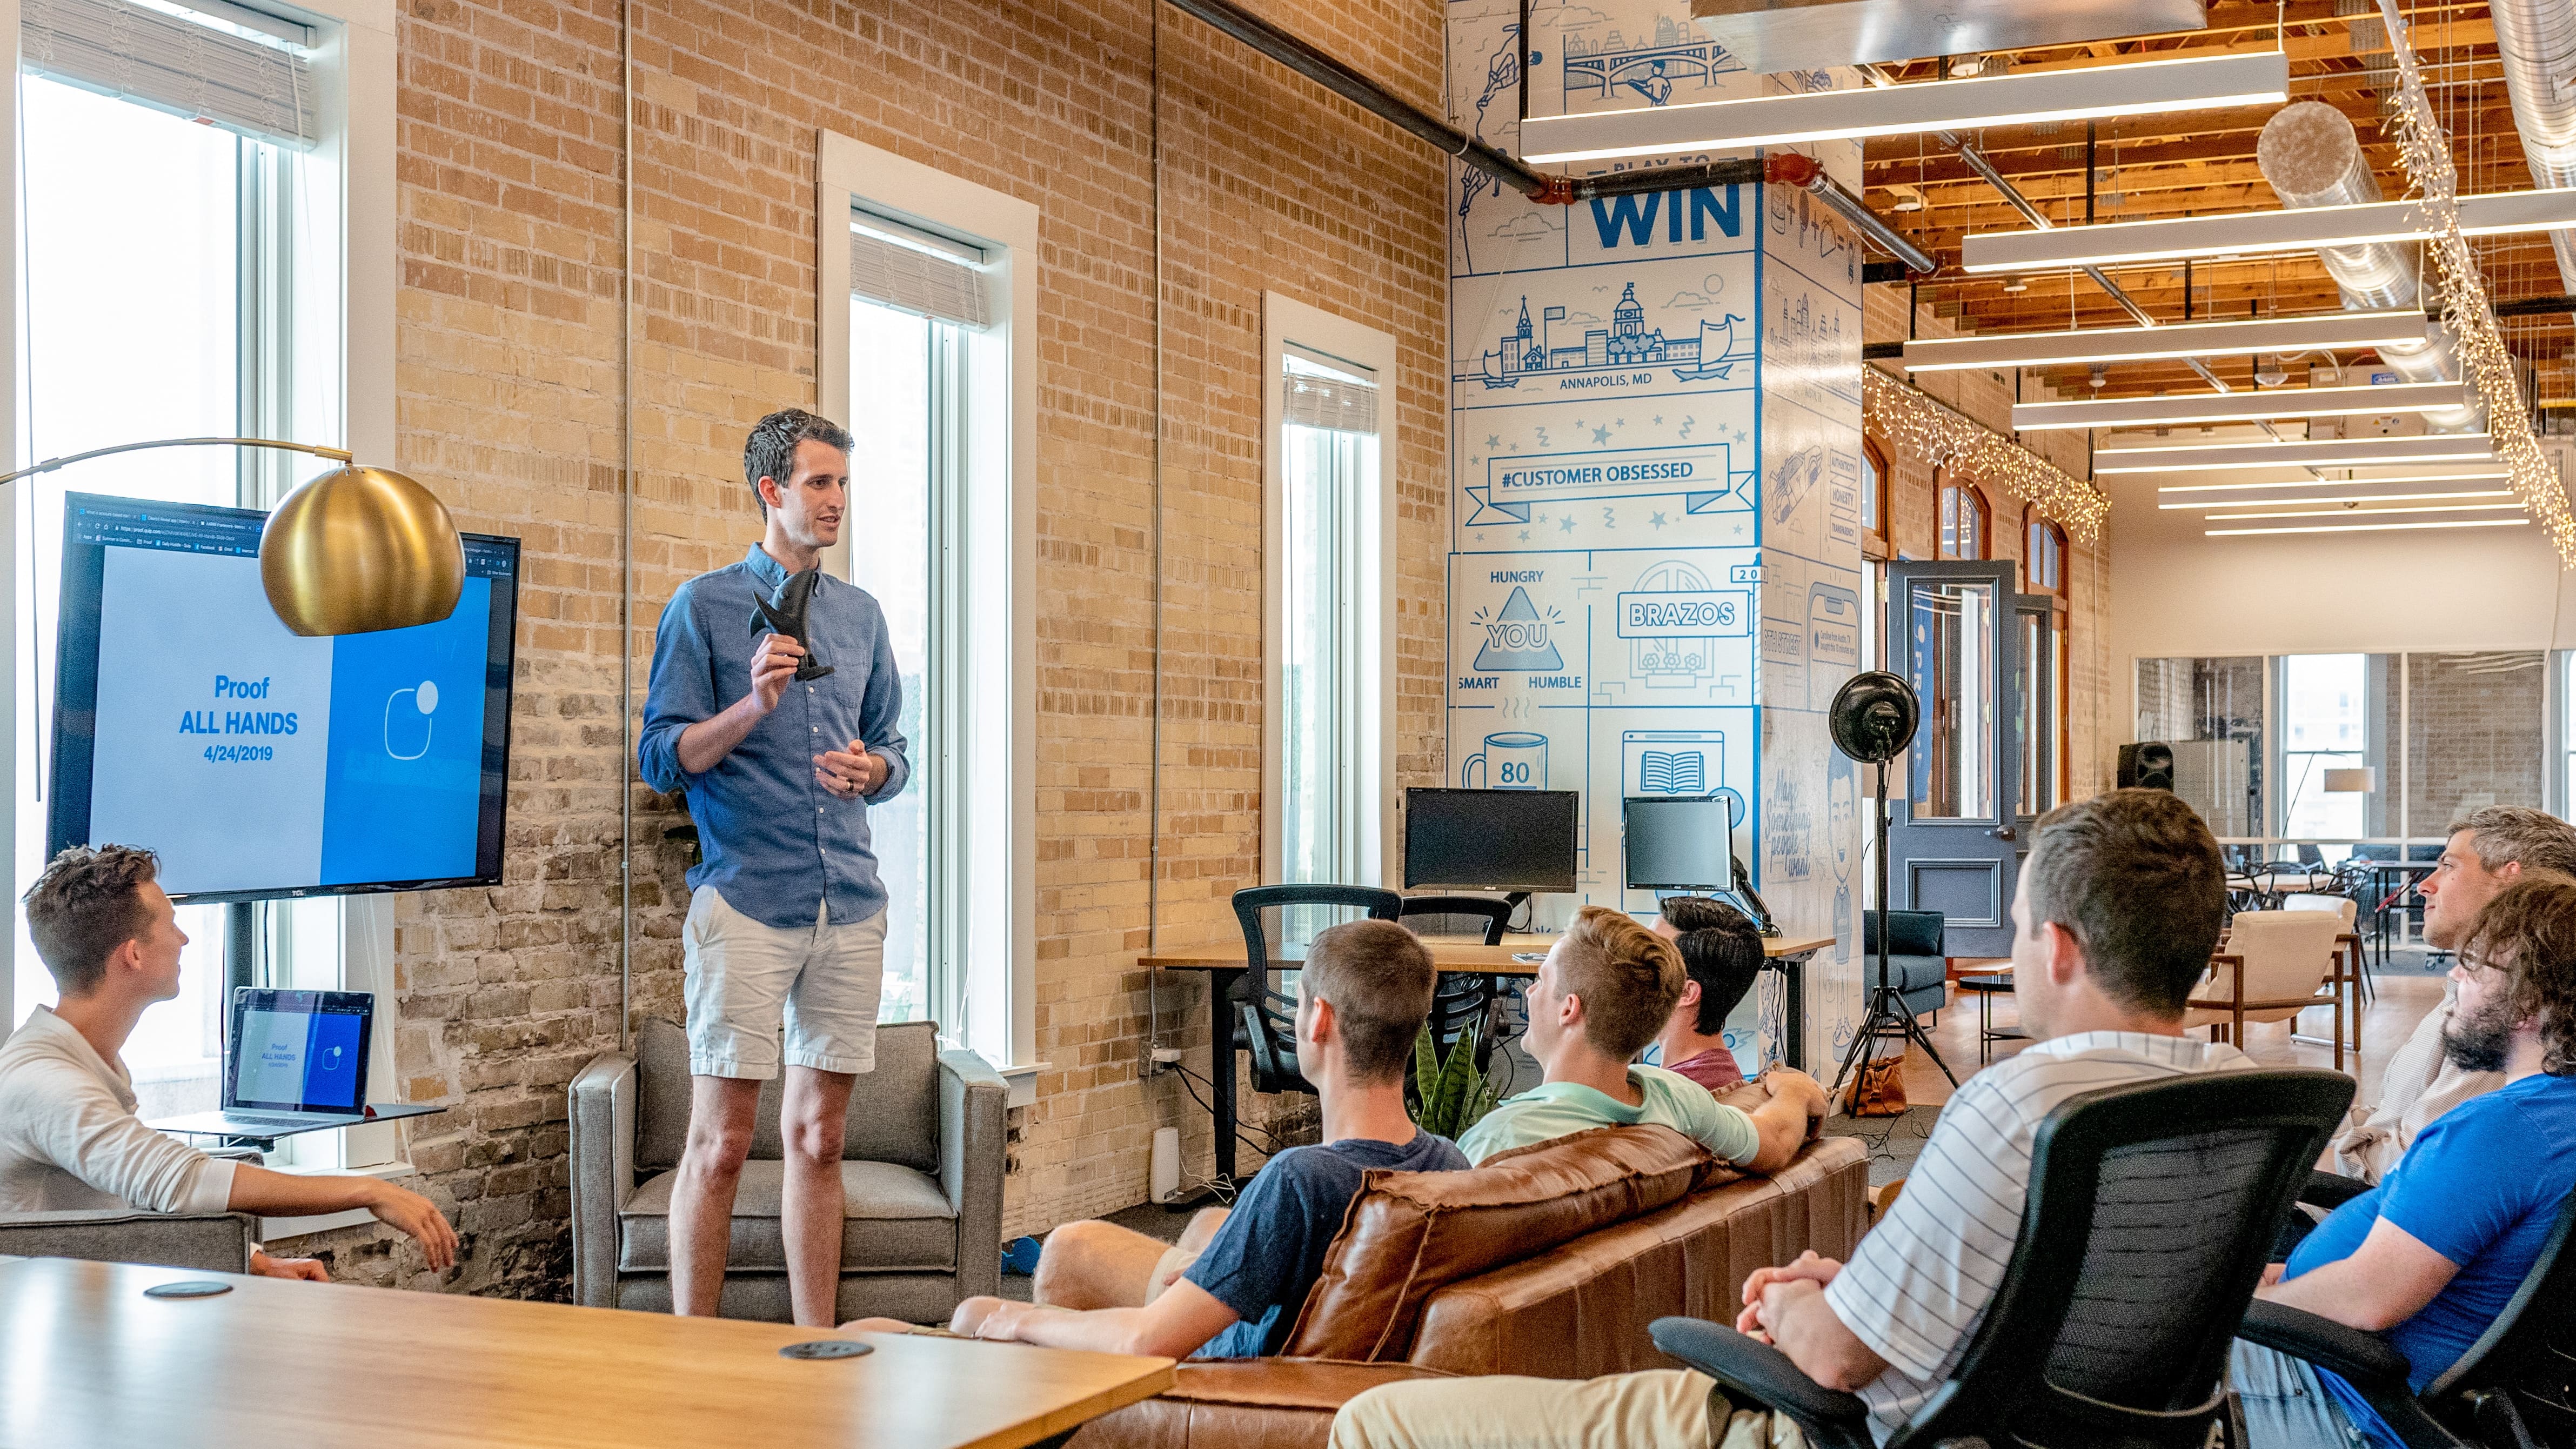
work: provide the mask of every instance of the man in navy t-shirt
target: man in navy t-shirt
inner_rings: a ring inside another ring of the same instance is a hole
[[[2459,951],[2457,1008],[2442,1040],[2445,1053],[2463,1071],[2502,1071],[2507,1085],[2454,1107],[2425,1127],[2381,1185],[2336,1208],[2274,1271],[2259,1295],[2387,1338],[2410,1362],[2410,1383],[2418,1391],[2451,1366],[2485,1332],[2529,1273],[2576,1181],[2576,882],[2540,874],[2511,885],[2484,908]],[[2396,1434],[2344,1379],[2240,1340],[2234,1370],[2253,1449],[2303,1449],[2365,1442],[2383,1449],[2404,1449]]]
[[[1404,1105],[1402,1073],[1431,1005],[1437,973],[1427,952],[1409,930],[1390,922],[1358,920],[1317,934],[1299,974],[1296,1049],[1300,1070],[1319,1093],[1323,1143],[1286,1150],[1269,1161],[1229,1211],[1202,1212],[1177,1246],[1097,1220],[1067,1224],[1048,1235],[1035,1277],[1036,1304],[976,1296],[959,1305],[950,1325],[954,1332],[1068,1348],[1167,1356],[1245,1357],[1281,1352],[1367,1170],[1459,1170],[1469,1164],[1452,1142],[1416,1129]]]

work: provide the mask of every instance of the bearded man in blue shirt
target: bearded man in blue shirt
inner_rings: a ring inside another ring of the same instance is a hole
[[[683,940],[692,1080],[691,1120],[670,1215],[673,1306],[682,1315],[718,1312],[733,1210],[753,1133],[760,1085],[784,1071],[781,1218],[795,1322],[834,1324],[846,1201],[839,1166],[854,1075],[872,1070],[888,898],[871,849],[866,806],[900,792],[910,772],[900,731],[901,685],[881,606],[862,588],[820,572],[820,552],[838,542],[849,505],[850,434],[829,420],[793,408],[762,419],[747,439],[744,474],[762,509],[764,536],[740,562],[686,581],[661,614],[638,753],[642,778],[656,790],[684,794],[702,843]]]

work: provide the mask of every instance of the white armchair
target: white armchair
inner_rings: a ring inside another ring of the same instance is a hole
[[[2184,1027],[2224,1027],[2228,1040],[2242,1048],[2246,1023],[2290,1020],[2309,1008],[2330,1007],[2335,1011],[2334,1066],[2341,1071],[2344,1049],[2345,977],[2339,966],[2346,926],[2339,913],[2320,909],[2238,912],[2208,972],[2188,1001]]]

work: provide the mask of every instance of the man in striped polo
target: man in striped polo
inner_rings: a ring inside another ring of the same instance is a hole
[[[2237,1048],[2183,1037],[2184,1003],[2216,946],[2224,908],[2224,869],[2216,842],[2198,816],[2170,792],[2126,789],[2054,810],[2039,821],[2013,906],[2015,994],[2032,1046],[1970,1079],[1948,1103],[1901,1195],[1847,1265],[1809,1253],[1790,1265],[1759,1269],[1746,1281],[1739,1330],[1762,1332],[1820,1385],[1858,1393],[1869,1407],[1873,1434],[1883,1442],[1953,1369],[1994,1293],[2018,1237],[2037,1127],[2058,1103],[2090,1089],[2253,1065]],[[1335,1417],[1334,1449],[1435,1449],[1598,1444],[1759,1446],[1771,1444],[1768,1415],[1734,1412],[1707,1377],[1685,1371],[1650,1371],[1579,1381],[1503,1377],[1406,1382],[1357,1395]]]

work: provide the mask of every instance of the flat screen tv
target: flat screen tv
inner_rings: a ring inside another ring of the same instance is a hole
[[[201,903],[491,884],[501,881],[519,540],[466,533],[464,592],[448,620],[412,628],[310,639],[290,633],[267,604],[257,555],[264,513],[73,493],[67,496],[49,774],[48,850],[111,843],[149,847],[161,857],[161,885],[176,901]]]

